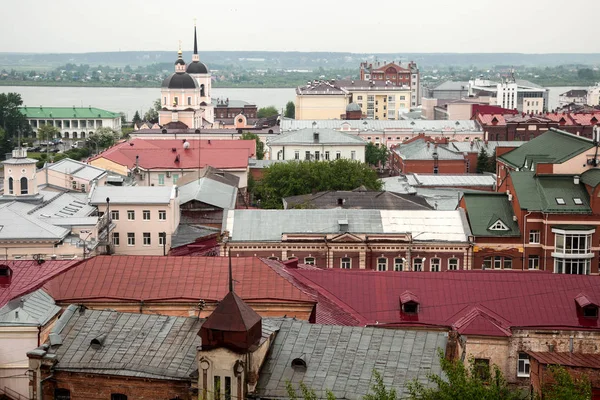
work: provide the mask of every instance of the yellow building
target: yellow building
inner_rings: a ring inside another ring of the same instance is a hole
[[[347,105],[353,102],[361,107],[363,118],[381,120],[395,120],[403,109],[409,109],[411,92],[409,86],[396,86],[384,81],[348,81],[330,81],[312,82],[296,89],[296,119],[302,120],[319,119],[344,119]]]

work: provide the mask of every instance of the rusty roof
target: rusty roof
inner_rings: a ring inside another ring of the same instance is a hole
[[[201,328],[213,330],[235,332],[247,332],[254,326],[261,321],[261,317],[248,305],[238,296],[233,292],[229,292],[203,324]]]
[[[529,351],[528,354],[542,364],[551,365],[558,365],[576,367],[591,368],[600,369],[600,354],[587,354],[563,352],[564,353],[556,352],[537,352]]]

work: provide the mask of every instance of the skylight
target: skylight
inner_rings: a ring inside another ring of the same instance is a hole
[[[566,203],[564,199],[562,198],[558,197],[555,199],[557,204],[560,205],[565,205]]]
[[[580,198],[573,198],[574,203],[577,205],[582,205],[583,203],[582,199]]]

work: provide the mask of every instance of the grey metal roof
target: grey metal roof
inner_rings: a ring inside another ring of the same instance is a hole
[[[281,132],[284,133],[301,129],[312,129],[313,122],[317,122],[317,129],[351,130],[353,134],[358,130],[363,131],[405,131],[409,132],[446,131],[450,134],[456,132],[474,132],[481,133],[482,129],[478,122],[474,120],[339,120],[335,119],[329,120],[299,120],[282,118],[281,123]]]
[[[194,200],[223,209],[234,209],[236,204],[238,188],[233,186],[207,178],[201,178],[199,179],[188,183],[179,187],[180,199],[180,204],[184,204],[190,201]]]
[[[224,216],[223,230],[228,231],[231,237],[231,241],[240,242],[280,242],[284,233],[336,234],[340,232],[340,220],[348,220],[348,232],[360,234],[411,233],[415,241],[431,241],[466,242],[469,234],[469,228],[462,210],[450,211],[418,210],[392,210],[332,209],[319,210],[305,209],[294,209],[292,210],[229,210]]]
[[[29,212],[41,218],[79,218],[88,217],[96,211],[96,208],[87,204],[87,193],[63,192],[53,192],[39,191],[46,194],[44,197],[44,203],[33,210]],[[46,201],[47,197],[50,200]]]
[[[267,168],[272,165],[277,163],[284,162],[288,162],[292,160],[262,160],[252,159],[253,158],[249,159],[249,168],[258,169],[262,169]]]
[[[87,180],[99,179],[103,175],[107,173],[106,170],[83,163],[72,159],[66,158],[55,163],[47,164],[49,171],[55,171],[82,179]]]
[[[284,207],[289,209],[296,208],[322,209],[341,208],[346,209],[411,210],[427,210],[431,209],[427,202],[422,198],[418,196],[381,191],[370,191],[356,190],[354,191],[329,191],[312,194],[292,196],[283,199]]]
[[[493,187],[496,183],[496,179],[494,175],[490,174],[415,174],[406,174],[407,182],[412,186],[438,186],[459,186],[463,187],[468,186],[482,186]]]
[[[449,80],[441,83],[430,90],[439,91],[468,91],[469,83],[468,81],[453,81]]]
[[[427,386],[427,373],[441,375],[441,369],[437,352],[439,348],[445,350],[447,339],[446,334],[442,332],[322,325],[286,319],[282,321],[270,351],[260,373],[257,389],[259,397],[269,399],[287,399],[286,382],[292,382],[295,387],[299,381],[315,391],[317,399],[327,399],[326,391],[331,390],[337,399],[361,399],[372,390],[374,369],[381,373],[386,387],[396,389],[399,398],[403,398],[408,394],[406,384],[415,379]],[[291,366],[292,360],[302,357],[306,363],[306,369],[296,369]]]
[[[301,145],[359,145],[366,146],[366,142],[356,135],[349,134],[338,131],[332,129],[322,128],[313,129],[311,125],[311,128],[302,129],[283,134],[268,141],[267,145],[292,145],[296,144]],[[318,140],[315,140],[314,135],[316,131],[318,134]]]
[[[174,188],[169,186],[162,187],[142,186],[97,186],[89,195],[89,203],[95,205],[106,204],[106,199],[110,197],[110,203],[115,204],[169,204]]]
[[[22,213],[12,208],[10,203],[0,205],[0,240],[32,240],[36,239],[53,240],[60,240],[67,236],[70,231],[64,228],[52,225],[45,222],[36,216]]]
[[[484,147],[488,155],[488,156],[494,154],[497,147],[519,147],[528,142],[522,141],[489,141],[473,140],[475,141],[455,142],[451,142],[447,145],[450,149],[462,152],[475,152],[479,153]]]
[[[463,189],[447,188],[427,188],[411,185],[405,175],[391,177],[382,179],[385,190],[401,193],[416,194],[424,198],[433,209],[440,211],[449,211],[456,210],[460,200],[464,191]]]
[[[404,160],[429,160],[433,159],[433,154],[437,153],[439,160],[464,160],[464,155],[459,152],[452,151],[445,147],[439,145],[437,146],[422,139],[417,139],[412,142],[399,145],[392,150]]]
[[[206,227],[206,226],[186,224],[179,224],[176,231],[171,238],[171,247],[174,248],[185,245],[193,243],[198,239],[213,234],[221,232],[218,228]]]
[[[0,326],[43,326],[59,312],[61,308],[55,304],[54,299],[41,288],[31,293],[14,299],[10,301],[0,309]]]

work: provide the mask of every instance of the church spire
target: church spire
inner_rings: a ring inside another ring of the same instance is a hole
[[[194,50],[192,58],[192,62],[199,62],[199,58],[197,44],[197,40],[196,23],[196,19],[194,19]]]

